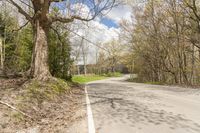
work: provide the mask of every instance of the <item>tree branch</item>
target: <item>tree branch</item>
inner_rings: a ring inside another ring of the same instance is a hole
[[[33,118],[20,110],[13,106],[9,104],[2,101],[0,101],[0,105],[1,104],[5,105],[12,109],[16,111],[29,118],[33,120]]]
[[[190,5],[187,1],[186,4],[193,12],[198,21],[200,21],[200,17],[197,13],[197,9],[196,5],[195,0],[193,0],[193,4],[192,2],[193,5]]]
[[[22,29],[27,25],[28,25],[29,21],[26,22],[26,23],[17,29],[12,30],[12,32],[16,32]]]
[[[93,2],[94,5],[93,10],[92,8],[90,13],[89,12],[88,15],[89,16],[89,14],[92,12],[93,12],[91,17],[89,19],[89,17],[85,17],[86,18],[76,15],[71,15],[71,16],[67,18],[59,16],[52,16],[50,19],[52,23],[58,21],[64,23],[68,23],[72,22],[76,19],[77,20],[86,21],[86,22],[96,19],[94,18],[100,14],[102,15],[106,15],[101,12],[103,11],[107,11],[106,14],[115,6],[117,6],[117,4],[115,5],[116,0],[112,0],[112,2],[109,0],[108,0],[103,4],[104,5],[100,7],[101,3],[100,5],[101,2],[98,2],[98,4],[95,4],[95,1],[93,0],[94,4]],[[50,2],[61,2],[66,0],[50,0]]]
[[[50,2],[62,2],[66,0],[64,0],[50,0]]]
[[[19,0],[19,1],[30,8],[34,10],[34,8],[32,6],[21,0]]]
[[[32,20],[31,16],[28,16],[30,15],[26,13],[17,3],[12,0],[5,0],[10,3],[18,9],[19,13],[20,13],[25,16],[27,20],[31,21]]]
[[[83,18],[79,16],[72,16],[68,18],[66,18],[58,16],[51,17],[51,21],[52,23],[58,21],[64,23],[68,23],[73,22],[76,18],[76,20],[87,21],[87,22],[93,20],[96,16],[96,15],[91,18],[89,18],[87,19],[88,18]]]
[[[55,32],[60,42],[61,44],[62,42],[62,40],[60,35],[58,31],[52,26],[50,28]]]

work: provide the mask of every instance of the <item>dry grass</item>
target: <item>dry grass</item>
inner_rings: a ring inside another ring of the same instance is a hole
[[[10,82],[10,84],[5,87],[7,85],[0,89],[0,100],[6,102],[29,115],[34,119],[27,118],[18,112],[1,105],[0,108],[0,131],[6,133],[10,133],[19,131],[24,129],[28,129],[32,130],[37,129],[41,133],[52,132],[58,132],[68,127],[76,118],[73,118],[77,110],[80,109],[81,103],[83,96],[83,91],[80,86],[74,86],[59,79],[53,79],[46,82],[40,82],[32,80],[19,87],[19,86],[15,85],[14,86],[15,82]],[[4,84],[9,82],[0,80],[1,81]]]

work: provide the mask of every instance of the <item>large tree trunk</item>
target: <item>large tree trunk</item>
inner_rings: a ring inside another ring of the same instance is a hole
[[[39,80],[46,80],[50,78],[51,76],[49,69],[48,60],[48,44],[47,37],[49,29],[47,25],[46,27],[44,23],[43,25],[41,22],[42,21],[36,20],[34,26],[33,25],[34,37],[34,43],[32,59],[31,70],[31,76],[36,79]]]
[[[3,56],[4,56],[3,51],[3,47],[2,38],[0,36],[0,75],[3,74],[4,61]]]

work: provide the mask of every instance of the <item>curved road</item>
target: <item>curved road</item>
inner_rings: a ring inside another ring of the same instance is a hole
[[[166,86],[152,85],[125,82],[123,78],[113,78],[110,79],[93,82],[87,85],[87,88],[92,110],[96,132],[97,133],[200,133],[200,90]]]

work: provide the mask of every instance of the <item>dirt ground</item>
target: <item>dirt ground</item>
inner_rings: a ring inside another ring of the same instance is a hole
[[[42,99],[44,95],[36,95],[37,97],[32,98],[28,100],[24,98],[24,97],[27,92],[28,91],[21,86],[28,80],[24,79],[0,79],[0,100],[19,109],[32,118],[25,116],[17,111],[14,110],[5,105],[0,104],[0,133],[58,133],[63,133],[67,132],[68,127],[70,127],[75,121],[80,120],[82,116],[75,115],[77,111],[81,109],[82,102],[84,98],[84,92],[81,86],[75,85],[71,85],[69,90],[61,93],[62,94],[57,95],[52,99],[46,100]]]

